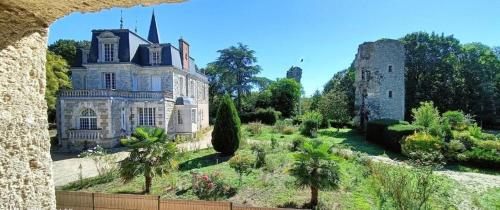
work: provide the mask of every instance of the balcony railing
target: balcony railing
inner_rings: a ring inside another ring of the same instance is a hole
[[[101,139],[102,136],[101,131],[102,130],[68,130],[68,137],[69,139],[80,140],[94,140]]]
[[[172,92],[166,91],[133,91],[111,90],[94,89],[92,90],[63,90],[59,93],[59,97],[66,98],[73,98],[104,97],[118,97],[122,98],[141,99],[156,99],[173,98]]]

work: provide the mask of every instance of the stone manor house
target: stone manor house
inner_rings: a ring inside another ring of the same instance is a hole
[[[60,148],[73,150],[98,145],[108,148],[119,144],[119,139],[125,136],[129,136],[138,126],[150,126],[164,128],[170,136],[181,134],[186,135],[191,135],[200,130],[209,126],[208,83],[207,77],[198,71],[194,59],[190,57],[190,46],[182,37],[179,41],[178,48],[168,43],[160,43],[155,17],[153,12],[149,33],[146,39],[127,29],[115,29],[93,30],[91,44],[89,49],[79,49],[77,54],[78,60],[77,64],[71,68],[73,90],[64,90],[59,94],[57,108],[57,118]]]

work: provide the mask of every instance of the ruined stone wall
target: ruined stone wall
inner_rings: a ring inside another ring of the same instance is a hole
[[[0,209],[55,209],[55,198],[53,182],[47,119],[47,107],[44,99],[45,89],[45,60],[47,45],[47,31],[50,24],[57,19],[73,12],[90,12],[113,7],[128,7],[140,4],[149,5],[165,2],[180,2],[184,0],[53,0],[49,1],[33,0],[1,0],[0,5],[0,135]]]
[[[374,42],[367,42],[360,45],[356,56],[355,63],[356,72],[355,81],[356,91],[355,102],[356,112],[360,118],[366,118],[363,120],[365,122],[369,120],[387,118],[401,120],[404,118],[405,103],[405,81],[404,77],[405,71],[404,67],[405,59],[405,51],[403,46],[399,41],[395,40],[384,39]]]

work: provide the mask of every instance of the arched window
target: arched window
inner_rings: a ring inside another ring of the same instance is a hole
[[[79,126],[81,130],[96,130],[97,128],[97,116],[94,110],[87,108],[88,109],[84,109],[81,113],[79,121],[80,125]]]

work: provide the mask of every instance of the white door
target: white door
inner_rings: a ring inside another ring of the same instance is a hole
[[[152,76],[152,91],[161,91],[161,77],[159,76]]]

